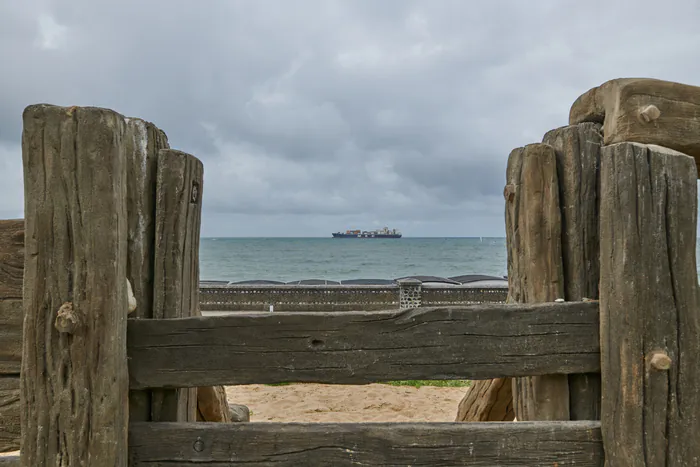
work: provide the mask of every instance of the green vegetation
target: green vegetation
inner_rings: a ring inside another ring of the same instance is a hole
[[[472,384],[470,380],[406,380],[404,381],[392,381],[379,383],[394,386],[407,386],[419,388],[423,386],[442,387],[468,387]],[[281,383],[265,384],[268,386],[285,386],[293,384],[304,384],[302,383],[294,383],[285,382]]]
[[[419,388],[423,386],[448,387],[468,387],[472,384],[470,380],[408,380],[404,381],[396,381],[381,383],[394,386],[409,386]]]

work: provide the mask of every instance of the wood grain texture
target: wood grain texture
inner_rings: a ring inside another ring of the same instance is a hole
[[[634,142],[659,145],[685,153],[695,158],[697,167],[700,162],[700,87],[655,79],[639,78],[613,79],[586,92],[575,101],[570,110],[569,123],[573,124],[592,121],[604,124],[604,144],[608,145],[620,142]]]
[[[553,301],[564,296],[564,272],[562,254],[562,227],[556,152],[550,145],[537,143],[525,146],[522,150],[514,150],[509,157],[507,176],[508,185],[512,186],[513,195],[508,197],[506,208],[506,217],[509,278],[509,303],[533,303]],[[513,392],[515,413],[518,420],[568,420],[570,416],[568,377],[553,374],[513,379]]]
[[[20,377],[22,346],[22,300],[11,299],[9,300],[0,300],[0,452],[8,452],[18,450],[20,445]]]
[[[20,457],[16,455],[12,455],[10,456],[0,456],[0,466],[3,467],[20,467]]]
[[[309,382],[355,384],[404,379],[478,379],[515,375],[564,374],[599,370],[599,353],[597,303],[578,303],[565,304],[513,305],[476,305],[467,307],[414,309],[405,311],[325,313],[317,312],[262,313],[169,320],[129,320],[129,367],[132,389],[288,382]]]
[[[155,222],[155,249],[153,311],[153,318],[183,318],[197,315],[199,284],[199,244],[203,179],[203,164],[192,155],[169,149],[163,149],[158,152]],[[152,393],[153,421],[197,421],[197,388],[171,390]]]
[[[511,378],[506,377],[480,381],[481,385],[472,385],[465,396],[459,404],[457,414],[455,421],[460,422],[501,421],[513,421],[515,415],[513,407],[512,388],[512,383]]]
[[[24,324],[21,384],[22,466],[29,467],[52,465],[96,465],[125,466],[127,462],[128,382],[126,354],[127,288],[126,157],[123,144],[125,125],[123,116],[107,109],[32,105],[24,110],[22,147],[24,170],[25,203]],[[74,331],[60,333],[54,325],[59,307],[71,301],[75,323]]]
[[[592,467],[602,467],[604,458],[599,422],[570,422],[496,423],[369,423],[335,424],[321,423],[301,424],[261,423],[227,424],[192,423],[186,424],[162,423],[139,423],[132,426],[130,433],[130,454],[133,467],[214,465],[299,466],[342,466],[349,465],[394,466],[539,466],[546,465]]]
[[[562,259],[564,279],[564,298],[568,301],[578,301],[585,298],[598,299],[599,268],[599,204],[600,154],[602,143],[602,126],[597,123],[581,123],[556,129],[546,133],[542,141],[555,149],[561,214],[562,246]],[[576,374],[568,376],[570,420],[600,420],[600,374]]]
[[[0,299],[0,375],[12,375],[19,376],[21,367],[22,345],[22,325],[23,319],[22,300],[12,299],[4,300]]]
[[[0,220],[0,299],[21,299],[22,295],[24,259],[24,219],[14,219],[12,220]]]
[[[21,434],[20,413],[20,381],[19,376],[0,375],[0,452],[10,452],[19,450]]]
[[[169,148],[166,135],[153,124],[137,118],[131,118],[126,121],[125,151],[127,158],[127,186],[128,240],[127,275],[131,285],[137,305],[135,310],[128,316],[132,319],[147,319],[153,317],[153,282],[155,249],[156,199],[156,179],[159,149]],[[151,391],[131,391],[129,395],[129,417],[131,421],[149,421],[153,419]]]
[[[600,292],[603,400],[602,405],[602,426],[609,466],[674,466],[697,465],[700,454],[698,439],[700,428],[700,312],[695,254],[697,219],[697,192],[695,166],[692,158],[668,149],[631,143],[621,143],[603,147],[601,170],[601,288]],[[652,365],[652,357],[657,351],[670,357],[670,367],[666,369]]]
[[[197,388],[197,421],[216,422],[226,423],[231,421],[231,413],[228,402],[225,387],[221,386],[206,386]]]

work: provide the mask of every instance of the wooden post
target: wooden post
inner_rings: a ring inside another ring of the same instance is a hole
[[[556,153],[561,215],[562,262],[564,277],[564,299],[568,301],[577,301],[598,298],[599,268],[599,178],[600,154],[602,143],[601,125],[596,123],[583,123],[555,129],[544,135],[543,142],[553,147]],[[574,374],[568,376],[569,396],[570,420],[600,420],[600,374]]]
[[[490,380],[480,380],[472,382],[472,386],[460,403],[455,421],[467,421],[471,422],[480,421],[512,421],[514,417],[512,390],[512,378],[495,378]]]
[[[600,308],[601,314],[602,412],[601,420],[607,466],[676,466],[697,465],[700,461],[700,358],[700,312],[695,254],[697,221],[697,174],[695,162],[691,157],[665,148],[631,143],[619,143],[603,148],[601,166],[600,242],[601,250]]]
[[[162,149],[158,154],[155,220],[155,253],[153,311],[153,318],[182,318],[196,315],[198,307],[199,263],[199,245],[203,180],[203,164],[192,155],[169,149]],[[185,388],[174,390],[153,391],[154,421],[197,421],[197,388]]]
[[[23,153],[26,222],[23,302],[24,316],[21,384],[22,466],[29,467],[64,465],[127,466],[128,380],[126,348],[127,290],[126,154],[124,145],[125,123],[122,116],[109,110],[96,108],[67,108],[45,105],[32,105],[24,110]]]
[[[509,301],[519,303],[551,302],[564,296],[564,278],[561,241],[562,230],[556,155],[554,149],[546,144],[531,144],[512,152],[508,161],[506,195],[508,199],[506,209],[509,285]],[[545,375],[513,379],[513,392],[515,415],[518,420],[569,420],[569,396],[568,379],[566,375]]]
[[[543,143],[515,149],[509,157],[504,195],[506,203],[506,230],[508,241],[509,302],[553,301],[558,298],[573,301],[598,298],[599,262],[598,224],[600,147],[602,143],[601,126],[595,123],[582,123],[552,130],[544,136]],[[600,376],[596,374],[577,374],[566,377],[554,376],[514,379],[512,396],[518,420],[597,420],[600,416]],[[511,393],[503,391],[499,381],[476,381],[460,405],[476,407],[476,411],[468,411],[465,421],[504,420],[504,412],[495,407],[509,407]],[[484,399],[479,402],[471,400],[477,397]]]
[[[128,235],[128,275],[136,305],[135,310],[129,314],[129,319],[153,319],[153,286],[155,243],[155,226],[156,178],[159,150],[169,147],[166,135],[153,124],[136,118],[127,119],[127,134],[125,140],[129,162],[127,169]],[[153,407],[152,391],[130,391],[129,398],[130,421],[149,421],[163,418],[158,409]]]

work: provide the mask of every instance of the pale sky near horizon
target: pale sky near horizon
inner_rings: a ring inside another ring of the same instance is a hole
[[[5,65],[0,78],[0,218],[22,217],[21,112],[32,103],[105,106],[126,115],[153,121],[167,133],[172,147],[197,155],[205,164],[202,236],[329,236],[332,231],[356,228],[396,227],[409,236],[504,236],[503,191],[506,160],[511,148],[539,141],[547,130],[566,125],[570,106],[577,96],[609,79],[621,77],[653,77],[700,86],[700,2],[680,0],[664,4],[647,0],[613,2],[557,0],[520,1],[408,0],[210,0],[206,2],[164,0],[105,2],[88,1],[0,0],[0,59]]]

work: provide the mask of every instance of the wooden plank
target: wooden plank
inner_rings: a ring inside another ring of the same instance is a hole
[[[31,105],[23,113],[23,150],[25,198],[24,330],[21,380],[22,466],[29,467],[52,465],[94,465],[127,466],[128,382],[126,354],[127,286],[126,158],[123,143],[125,124],[122,116],[107,109]]]
[[[20,377],[22,346],[22,300],[10,299],[8,300],[0,300],[0,452],[6,452],[18,450],[20,446]]]
[[[603,395],[602,408],[602,426],[609,466],[674,466],[697,465],[700,454],[700,411],[700,307],[696,264],[697,194],[695,163],[691,157],[665,148],[629,143],[620,143],[603,148],[601,179],[601,287],[600,291]]]
[[[290,382],[310,382],[357,384],[402,379],[479,379],[512,375],[562,374],[600,371],[597,303],[580,303],[526,305],[486,304],[463,307],[380,312],[321,313],[317,312],[262,313],[167,320],[130,320],[128,334],[131,386],[135,389],[164,387],[168,388],[213,385]]]
[[[24,219],[14,219],[12,220],[0,220],[0,299],[22,299],[24,256]]]
[[[12,299],[4,300],[0,299],[0,375],[14,375],[18,376],[20,372],[22,349],[22,323],[23,319],[22,300]]]
[[[0,466],[3,467],[20,467],[20,457],[17,455],[11,455],[9,456],[0,456]]]
[[[562,254],[562,236],[561,209],[556,154],[552,146],[537,143],[525,146],[522,150],[514,150],[509,158],[507,180],[513,195],[508,197],[506,215],[509,280],[509,302],[530,303],[547,302],[564,297],[564,272]],[[513,379],[513,392],[515,413],[518,420],[566,420],[570,419],[568,377],[552,374]]]
[[[126,135],[124,140],[127,158],[127,187],[128,237],[127,276],[130,282],[136,303],[136,309],[128,315],[132,319],[147,319],[153,317],[153,272],[154,265],[156,178],[158,150],[169,147],[166,135],[153,124],[137,118],[129,118],[126,123]],[[129,421],[149,421],[153,419],[151,395],[151,391],[129,391]]]
[[[545,134],[543,141],[554,149],[556,156],[561,218],[562,261],[564,280],[564,298],[568,301],[575,301],[598,298],[599,268],[599,181],[600,153],[603,139],[601,125],[597,123],[582,123],[555,129]],[[601,399],[600,374],[574,374],[568,376],[569,397],[570,420],[599,420]]]
[[[10,452],[19,450],[20,446],[21,429],[20,422],[20,381],[19,376],[14,376],[0,375],[0,452]]]
[[[269,423],[223,424],[201,423],[139,423],[131,426],[129,445],[133,467],[164,465],[192,466],[199,465],[313,466],[317,465],[416,466],[508,466],[575,465],[579,467],[603,467],[604,457],[599,422],[584,422],[492,423]]]
[[[624,78],[611,80],[586,92],[575,101],[570,110],[569,122],[573,124],[589,121],[604,123],[604,144],[609,145],[621,142],[633,142],[658,145],[682,152],[695,158],[697,170],[700,170],[700,94],[700,87],[674,82],[645,78]]]
[[[203,180],[203,164],[192,155],[169,149],[161,149],[158,154],[156,196],[154,285],[153,308],[153,318],[182,318],[197,315],[199,286],[199,245]],[[197,421],[197,388],[153,392],[153,421]]]

